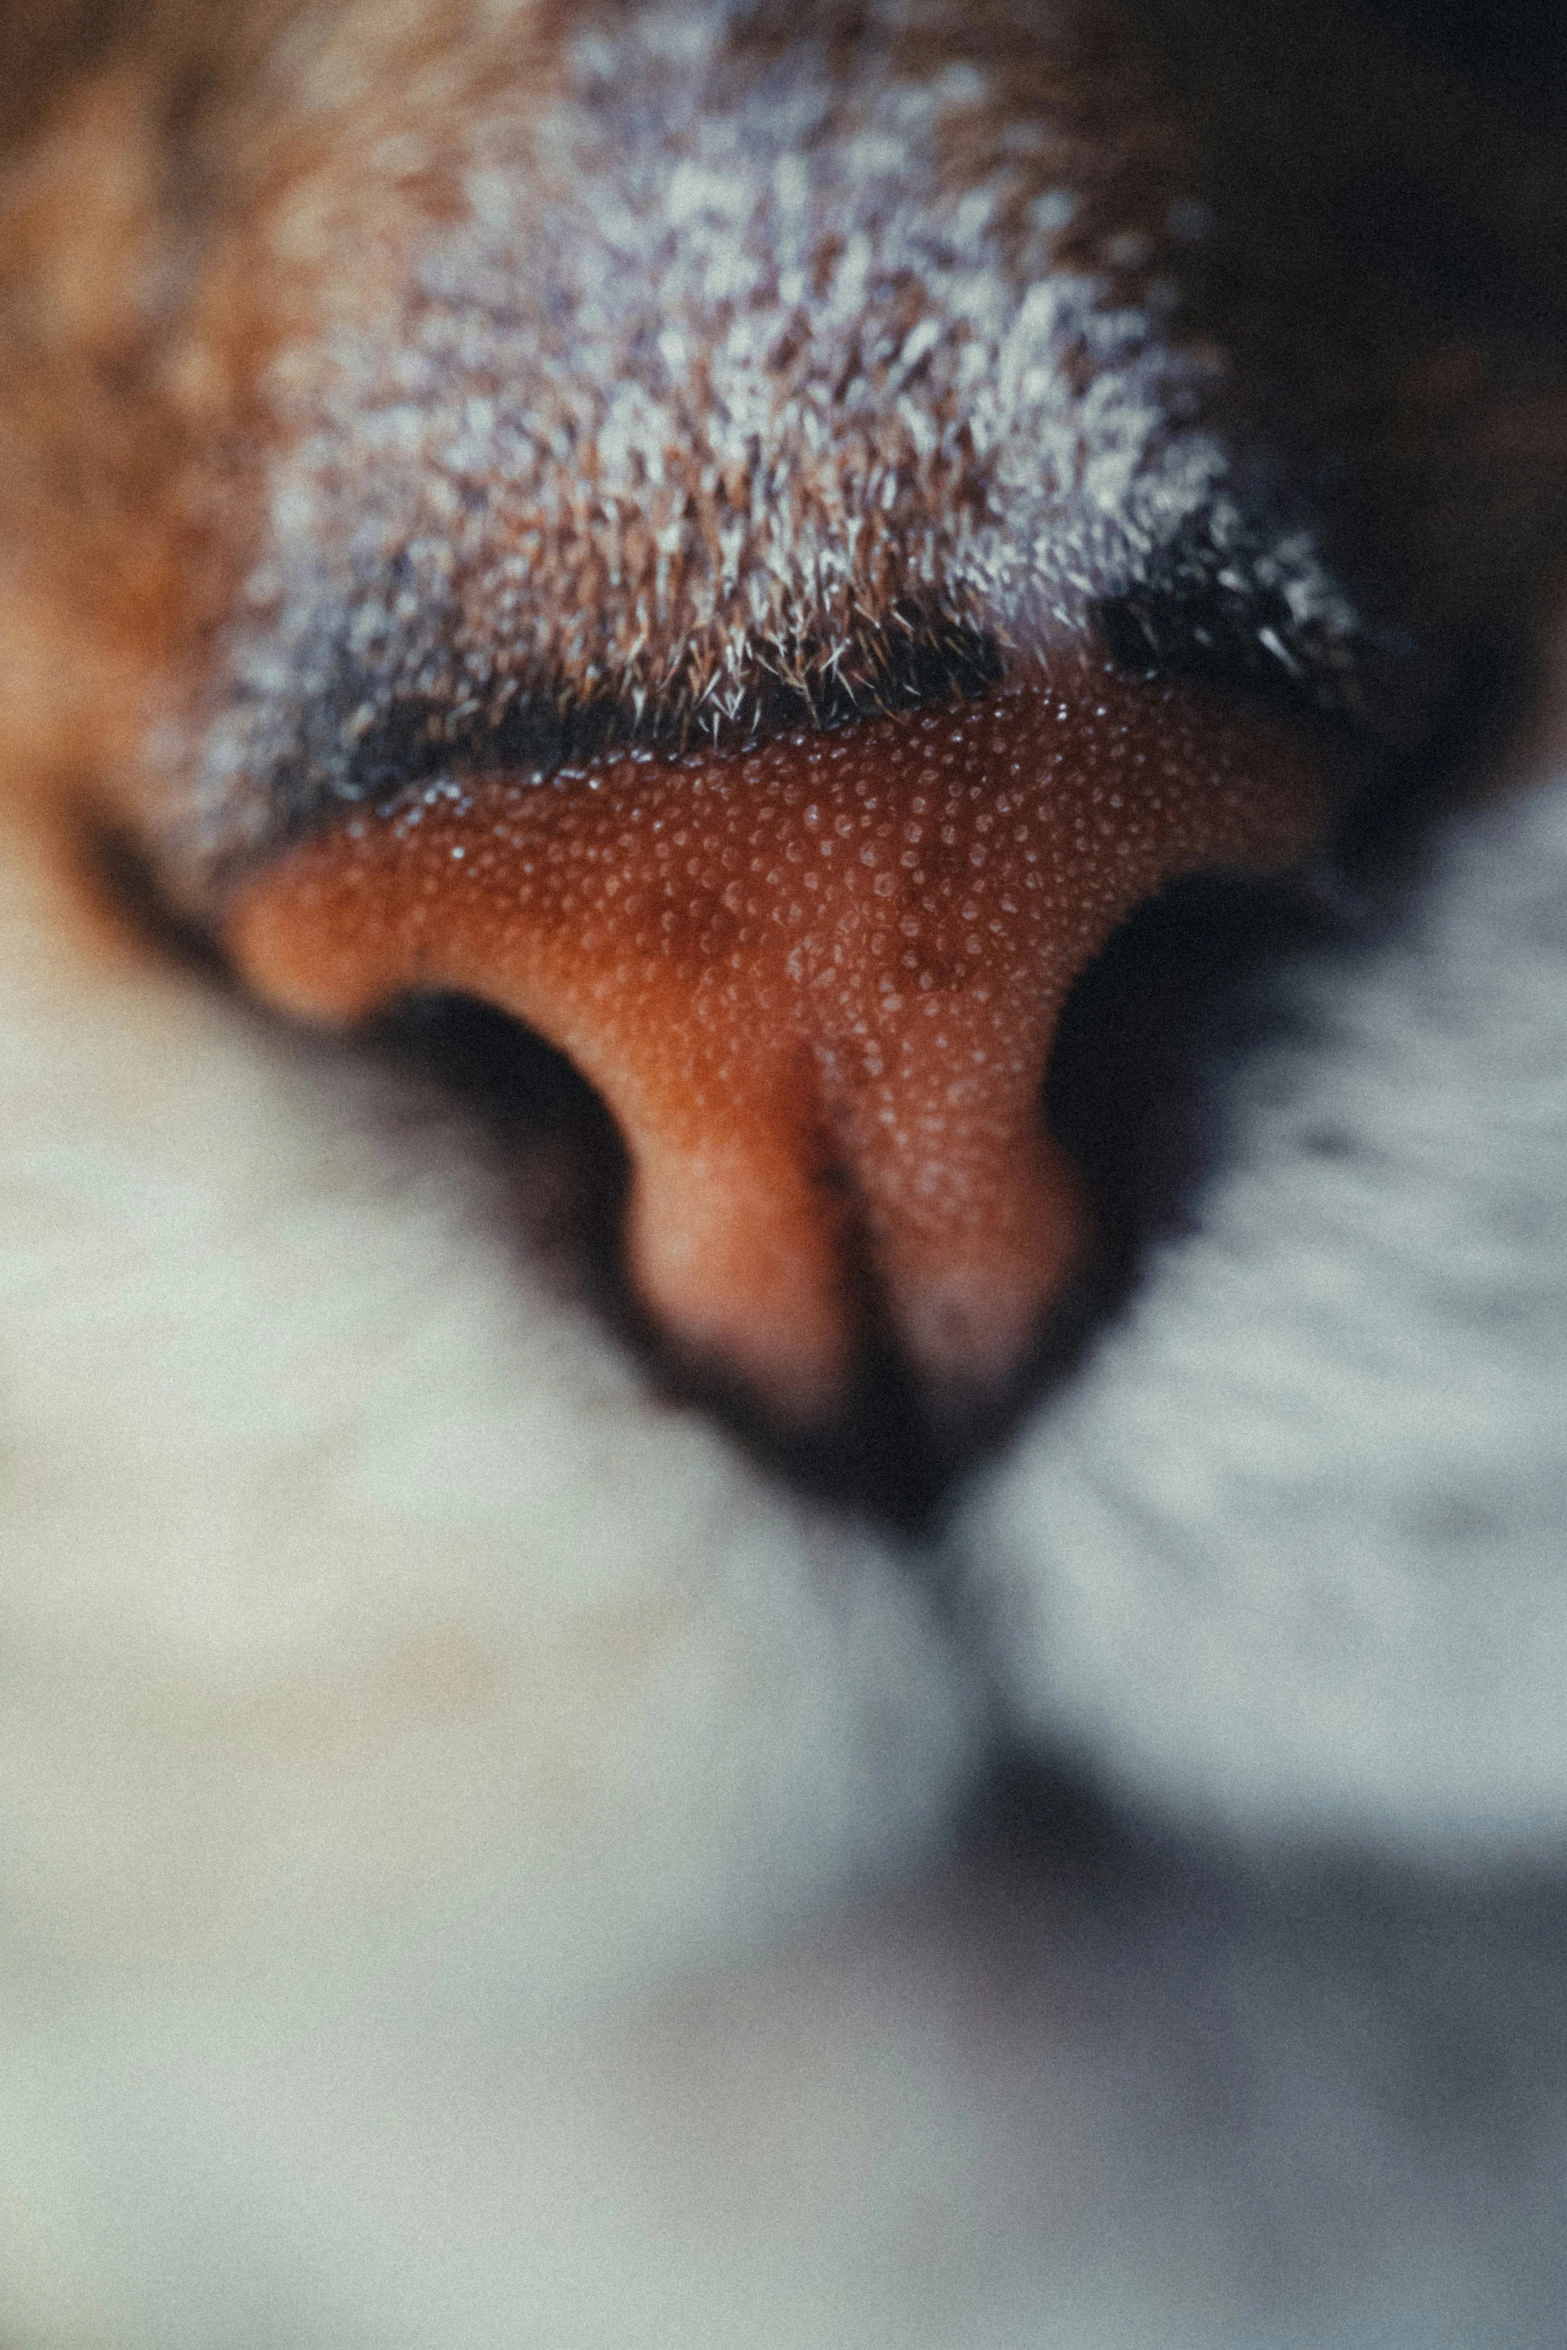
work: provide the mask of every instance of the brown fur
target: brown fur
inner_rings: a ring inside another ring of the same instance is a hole
[[[10,100],[1,290],[7,738],[22,774],[85,787],[156,837],[183,820],[191,730],[212,706],[214,671],[257,543],[258,458],[280,423],[257,405],[269,353],[358,318],[391,335],[418,251],[463,208],[456,180],[473,129],[501,112],[518,155],[547,110],[571,16],[557,9],[291,7],[13,12],[8,51],[32,62]],[[1006,10],[918,10],[889,35],[856,35],[853,12],[820,13],[827,44],[886,40],[893,70],[929,73],[946,57],[1002,61],[1004,95],[956,117],[945,167],[960,186],[981,172],[1020,120],[1046,127],[1024,185],[1070,179],[1084,197],[1062,245],[1063,266],[1117,244],[1129,295],[1160,270],[1178,269],[1184,344],[1216,355],[1219,424],[1267,451],[1284,484],[1331,461],[1325,527],[1335,558],[1375,612],[1449,657],[1455,634],[1493,628],[1554,561],[1567,509],[1557,328],[1560,173],[1553,151],[1438,71],[1339,23],[1270,53],[1266,29],[1215,5],[1206,22],[1083,8],[1044,41]],[[754,664],[811,699],[813,664],[831,658],[853,697],[898,691],[894,637],[904,608],[964,655],[965,589],[911,562],[919,537],[987,488],[938,468],[914,477],[887,527],[873,502],[844,598],[817,604],[775,551],[760,631],[741,616],[751,584],[689,636],[696,588],[666,596],[651,625],[631,618],[632,589],[654,557],[581,509],[531,559],[544,633],[487,669],[496,691],[582,710],[631,698],[653,725],[688,725],[727,666],[752,726]],[[828,447],[796,464],[802,529],[854,510],[861,459]],[[683,486],[687,560],[706,578],[725,513],[744,485]],[[730,69],[743,79],[765,67],[782,31],[764,9],[740,21]],[[1174,199],[1213,208],[1217,232],[1195,252],[1172,245],[1161,225]],[[595,611],[587,639],[560,618]]]

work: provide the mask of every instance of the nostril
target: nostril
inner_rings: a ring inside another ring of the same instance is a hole
[[[618,1257],[629,1169],[623,1141],[602,1099],[563,1053],[509,1015],[469,994],[426,993],[399,1000],[374,1024],[364,1039],[368,1047],[458,1104],[513,1174],[530,1253],[558,1262],[563,1282],[617,1326],[630,1319]]]
[[[1216,1089],[1226,1068],[1269,1034],[1273,1016],[1265,976],[1284,959],[1342,935],[1343,924],[1319,895],[1291,877],[1201,876],[1177,881],[1136,910],[1079,979],[1063,1011],[1045,1087],[1046,1120],[1079,1168],[1097,1208],[1098,1240],[1089,1310],[1098,1316],[1118,1300],[1150,1245],[1185,1226],[1223,1134],[1215,1113]]]

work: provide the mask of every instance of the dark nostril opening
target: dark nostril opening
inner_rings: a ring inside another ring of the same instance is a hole
[[[1134,913],[1080,978],[1066,1006],[1045,1084],[1045,1116],[1086,1177],[1099,1217],[1099,1251],[1090,1319],[1097,1322],[1123,1299],[1149,1245],[1187,1225],[1201,1180],[1212,1166],[1216,1144],[1215,1092],[1224,1065],[1258,1041],[1269,1020],[1263,975],[1283,958],[1324,942],[1343,928],[1333,909],[1299,881],[1202,876],[1177,882]]]
[[[519,1144],[546,1130],[559,1134],[603,1165],[618,1187],[624,1183],[625,1157],[614,1122],[595,1090],[564,1055],[528,1027],[475,997],[445,991],[408,997],[390,1011],[372,1032],[376,1040],[455,1088],[499,1142]]]
[[[442,992],[406,997],[372,1026],[366,1044],[459,1102],[494,1146],[511,1182],[521,1232],[562,1281],[617,1329],[634,1329],[637,1318],[623,1277],[620,1240],[629,1175],[628,1154],[603,1099],[564,1055],[519,1021],[468,995]]]

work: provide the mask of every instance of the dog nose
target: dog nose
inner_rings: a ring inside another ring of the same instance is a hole
[[[1003,1388],[1089,1245],[1090,1205],[1043,1121],[1041,1086],[1060,1012],[1074,980],[1134,906],[1177,874],[1287,866],[1318,836],[1329,800],[1321,755],[1289,725],[1175,680],[1146,680],[1087,663],[1065,681],[1004,684],[983,698],[775,740],[747,751],[630,752],[536,778],[507,771],[439,780],[376,808],[358,806],[278,854],[236,892],[226,923],[234,956],[262,992],[312,1020],[351,1022],[416,989],[469,991],[523,1020],[568,1055],[601,1093],[626,1139],[632,1172],[627,1249],[634,1284],[681,1349],[742,1379],[781,1420],[805,1424],[844,1404],[870,1329],[897,1341],[938,1408],[967,1409]]]

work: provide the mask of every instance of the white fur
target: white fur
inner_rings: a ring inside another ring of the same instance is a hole
[[[672,2350],[697,2341],[793,2350],[1556,2350],[1567,2277],[1567,2065],[1557,2024],[1565,1897],[1549,1873],[1426,1878],[1403,1862],[1322,1871],[1285,1859],[1278,1827],[1443,1852],[1538,1839],[1561,1807],[1550,1711],[1561,1414],[1558,1036],[1561,797],[1462,829],[1410,924],[1368,959],[1303,976],[1315,1034],[1245,1079],[1209,1225],[962,1527],[972,1572],[1028,1598],[1003,1661],[1019,1720],[1113,1775],[1136,1806],[1245,1826],[1261,1867],[1131,1838],[1085,1874],[1065,1859],[944,1852],[978,1744],[968,1679],[886,1547],[765,1487],[711,1431],[653,1404],[503,1214],[505,1192],[477,1139],[389,1074],[285,1036],[190,978],[84,965],[35,874],[15,864],[4,903],[5,1467],[0,2332],[21,2350]],[[1331,1640],[1303,1648],[1284,1576],[1325,1585]],[[1499,1520],[1454,1547],[1431,1503],[1478,1496]],[[1347,1160],[1310,1159],[1301,1135],[1328,1112],[1356,1138]]]
[[[1567,1823],[1567,786],[1455,828],[1418,903],[1382,944],[1303,968],[1286,991],[1296,1033],[1247,1070],[1230,1103],[1229,1168],[1213,1186],[1197,1233],[1171,1252],[1064,1408],[1045,1415],[966,1517],[959,1544],[986,1596],[997,1660],[1024,1723],[1159,1813],[1231,1828],[1414,1847],[1450,1859],[1560,1850]]]
[[[975,1750],[972,1705],[915,1589],[876,1542],[769,1489],[696,1418],[650,1405],[627,1366],[507,1231],[508,1191],[469,1134],[390,1075],[284,1034],[190,978],[85,959],[38,874],[9,871],[0,930],[0,1177],[8,1238],[0,1278],[5,1505],[0,1566],[0,1901],[9,1978],[0,2108],[22,2096],[43,2035],[108,2034],[213,1994],[232,2020],[258,1975],[295,1968],[310,2008],[399,1952],[432,1952],[432,2019],[477,1981],[527,2015],[609,1983],[650,1985],[856,1874],[904,1864],[961,1797]],[[54,2208],[42,2150],[17,2163],[15,2105],[1,2133],[0,2313],[54,2288],[28,2248],[76,2224]],[[96,2280],[68,2325],[134,2339],[115,2253],[67,2251]],[[46,2070],[45,2119],[62,2091]]]

